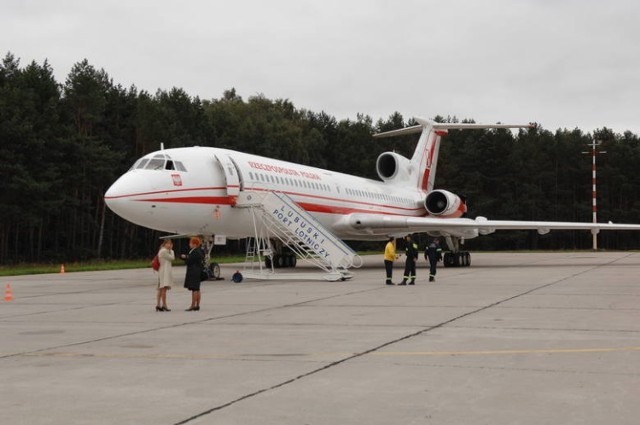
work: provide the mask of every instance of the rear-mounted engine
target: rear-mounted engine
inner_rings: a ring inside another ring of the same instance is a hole
[[[465,202],[457,195],[445,190],[433,190],[426,196],[424,204],[425,208],[430,215],[451,218],[458,218],[465,214],[467,210]]]
[[[397,182],[408,181],[413,169],[410,160],[394,152],[386,152],[379,155],[376,164],[377,175],[385,182]]]

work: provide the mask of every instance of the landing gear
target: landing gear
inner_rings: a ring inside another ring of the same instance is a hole
[[[446,252],[444,255],[443,262],[445,267],[467,267],[471,265],[471,257],[469,252],[463,251],[465,252]]]
[[[273,268],[288,268],[295,267],[297,263],[297,258],[293,252],[288,252],[281,254],[273,254]],[[272,263],[272,259],[269,257],[265,257],[265,268],[271,268]]]
[[[443,260],[444,267],[467,267],[471,265],[471,257],[469,252],[460,250],[461,246],[465,242],[462,238],[451,236],[445,236],[445,238],[447,245],[451,251],[445,252]]]
[[[274,248],[269,249],[269,253],[264,256],[264,262],[267,269],[275,268],[292,268],[296,266],[297,262],[297,258],[294,252],[292,251],[279,240],[270,240],[269,245]]]
[[[213,237],[205,237],[203,239],[205,259],[205,263],[204,272],[208,278],[205,280],[220,280],[220,267],[218,263],[214,262],[210,262],[211,254],[214,245],[213,241],[214,241]]]
[[[218,280],[220,277],[220,267],[218,263],[212,262],[214,263],[210,263],[207,269],[207,275],[208,273],[210,279]]]

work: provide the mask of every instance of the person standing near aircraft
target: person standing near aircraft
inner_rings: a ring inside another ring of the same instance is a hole
[[[430,270],[429,281],[431,282],[435,281],[437,262],[442,260],[442,248],[441,250],[439,239],[436,238],[428,245],[425,251],[425,259],[427,259],[430,265]]]
[[[393,263],[396,258],[396,244],[394,236],[390,236],[385,248],[384,257],[384,261],[386,272],[386,285],[394,285],[392,281],[392,277]]]
[[[172,261],[176,258],[173,249],[173,243],[169,238],[161,244],[158,254],[159,265],[158,274],[157,303],[155,311],[172,311],[168,308],[166,298],[167,290],[171,289],[171,286],[173,282],[172,267]]]
[[[201,242],[199,238],[194,237],[190,239],[189,245],[190,249],[189,254],[182,254],[181,257],[186,263],[187,268],[186,273],[184,287],[191,291],[192,291],[192,297],[191,306],[185,311],[199,311],[200,305],[199,307],[201,295],[200,290],[201,278],[203,267],[204,258],[202,250],[200,248]]]
[[[416,277],[416,263],[418,256],[418,246],[412,239],[411,235],[406,235],[405,238],[406,245],[405,250],[406,254],[405,267],[403,281],[397,285],[407,285],[407,280],[409,285],[414,285]]]

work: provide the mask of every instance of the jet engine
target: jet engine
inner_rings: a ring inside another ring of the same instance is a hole
[[[376,164],[377,175],[385,182],[397,182],[408,181],[410,176],[412,173],[412,166],[410,160],[394,152],[386,152],[379,155]]]
[[[460,217],[466,213],[467,209],[466,205],[463,199],[457,195],[445,190],[434,190],[429,192],[424,201],[424,205],[429,214],[435,216],[440,216],[450,218],[456,218]]]

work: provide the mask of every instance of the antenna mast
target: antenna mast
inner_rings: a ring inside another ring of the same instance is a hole
[[[594,139],[591,143],[586,145],[591,147],[591,151],[586,152],[582,152],[582,154],[588,154],[592,155],[592,214],[593,224],[597,223],[597,195],[596,172],[596,156],[599,154],[604,154],[608,152],[598,150],[599,145],[600,147],[601,142]],[[597,231],[592,230],[593,244],[592,249],[597,252]]]

